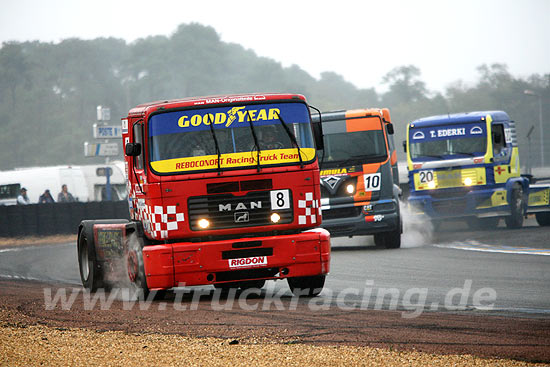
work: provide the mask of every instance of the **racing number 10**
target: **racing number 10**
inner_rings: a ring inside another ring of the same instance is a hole
[[[379,173],[375,173],[373,174],[364,174],[364,181],[365,191],[376,191],[380,190],[381,182],[381,174]]]

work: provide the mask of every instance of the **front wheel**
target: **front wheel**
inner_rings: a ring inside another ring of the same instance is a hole
[[[523,190],[519,185],[513,189],[510,202],[511,215],[505,217],[505,221],[507,228],[512,229],[518,229],[522,227],[524,218],[523,215]]]
[[[126,259],[128,278],[136,287],[138,291],[142,293],[144,299],[148,299],[151,295],[153,300],[159,300],[165,298],[166,291],[162,290],[150,291],[148,287],[144,268],[142,246],[134,244],[127,254]]]
[[[381,233],[374,235],[374,241],[376,246],[388,248],[389,249],[400,248],[401,244],[401,234],[397,229],[396,231]]]
[[[302,296],[311,297],[315,297],[319,295],[322,291],[324,286],[326,275],[318,275],[316,276],[295,277],[287,278],[287,280],[289,287],[294,295],[299,297]]]
[[[550,212],[540,212],[535,214],[537,223],[540,225],[538,226],[550,226]]]

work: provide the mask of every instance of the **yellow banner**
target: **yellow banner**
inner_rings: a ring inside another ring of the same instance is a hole
[[[210,155],[206,156],[180,158],[151,162],[151,166],[156,172],[165,173],[217,169],[218,165],[218,159],[217,155]],[[300,159],[298,155],[298,150],[294,148],[291,149],[262,150],[260,153],[260,165],[269,165],[289,163],[299,163]],[[242,152],[238,153],[222,154],[220,158],[220,168],[231,168],[253,166],[257,165],[257,152]],[[314,148],[300,148],[302,161],[306,162],[314,159],[316,152]]]

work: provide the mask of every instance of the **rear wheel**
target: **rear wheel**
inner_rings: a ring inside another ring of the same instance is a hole
[[[510,229],[518,229],[522,227],[523,223],[523,190],[520,186],[516,186],[512,191],[510,203],[511,215],[505,217],[506,226]]]
[[[318,276],[295,277],[287,278],[288,285],[292,292],[296,296],[300,296],[313,297],[318,296],[322,291],[324,286],[326,275],[316,275]]]
[[[102,273],[101,269],[96,260],[95,254],[95,250],[93,242],[93,238],[86,228],[87,227],[82,227],[77,240],[78,258],[80,275],[83,286],[91,291],[95,291],[99,288],[104,287]]]
[[[535,214],[537,223],[541,226],[550,226],[550,212],[540,212]]]

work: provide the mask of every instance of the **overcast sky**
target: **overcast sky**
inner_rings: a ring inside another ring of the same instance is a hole
[[[68,38],[93,39],[99,37],[121,38],[129,42],[152,35],[171,36],[179,24],[194,22],[212,26],[225,42],[237,43],[261,56],[269,57],[287,66],[295,64],[317,78],[322,71],[334,71],[358,87],[383,91],[382,77],[394,67],[412,64],[420,68],[421,78],[431,90],[443,91],[449,83],[460,80],[467,83],[477,80],[477,67],[482,64],[505,63],[513,75],[523,77],[536,73],[543,74],[550,73],[550,0],[431,0],[325,1],[281,0],[269,1],[247,0],[215,1],[119,0],[0,0],[0,42],[40,40],[46,42],[56,42]]]

